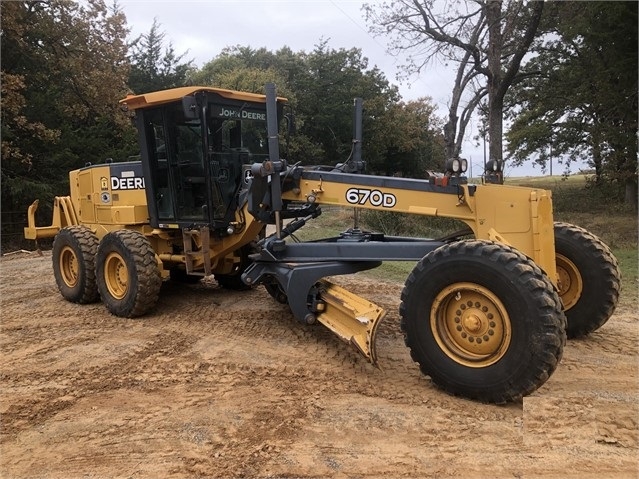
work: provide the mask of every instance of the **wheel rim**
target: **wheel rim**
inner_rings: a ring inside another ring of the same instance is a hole
[[[568,310],[576,304],[581,296],[583,289],[583,283],[581,275],[576,265],[566,257],[556,254],[556,262],[558,278],[558,284],[559,294],[564,306],[564,310]]]
[[[60,273],[65,284],[69,287],[73,287],[78,283],[79,269],[79,262],[77,256],[72,248],[66,245],[61,251],[59,258]]]
[[[124,260],[118,253],[110,253],[106,258],[105,262],[104,275],[105,283],[110,294],[117,299],[123,299],[127,292],[129,280],[128,269]]]
[[[462,365],[478,368],[489,366],[500,360],[508,350],[512,333],[510,318],[502,302],[488,289],[475,283],[455,283],[442,290],[436,297],[431,308],[430,323],[433,334],[440,348],[449,358]]]

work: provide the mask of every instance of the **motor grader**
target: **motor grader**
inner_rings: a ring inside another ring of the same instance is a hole
[[[445,172],[420,179],[366,175],[361,154],[361,101],[356,100],[353,155],[333,168],[291,164],[280,157],[279,134],[285,102],[270,83],[262,95],[205,87],[186,87],[132,96],[120,102],[135,117],[142,160],[91,165],[70,172],[70,196],[55,197],[51,226],[35,226],[36,201],[29,207],[26,239],[53,237],[53,272],[61,295],[70,302],[87,303],[101,299],[112,314],[129,319],[150,312],[157,302],[163,280],[194,282],[212,274],[222,287],[242,290],[262,284],[275,300],[288,304],[294,317],[303,324],[322,323],[373,363],[377,363],[376,330],[386,311],[381,307],[335,284],[335,277],[377,267],[384,261],[416,261],[415,267],[406,280],[399,309],[406,344],[424,374],[447,392],[483,401],[500,403],[519,399],[539,388],[550,376],[560,361],[566,337],[584,336],[601,326],[612,315],[619,295],[620,277],[615,257],[599,239],[577,226],[553,222],[551,194],[548,190],[492,184],[469,184],[464,175],[465,160],[449,159]],[[390,236],[361,229],[358,212],[363,209],[454,218],[466,226],[460,231],[435,239]],[[300,242],[294,233],[321,214],[323,204],[354,208],[354,224],[336,237]],[[500,177],[499,164],[493,164],[490,170]],[[266,235],[267,224],[275,231]]]

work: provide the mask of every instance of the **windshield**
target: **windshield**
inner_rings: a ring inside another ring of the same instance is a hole
[[[242,150],[250,156],[268,154],[268,146],[266,126],[266,112],[252,108],[242,107],[230,107],[215,105],[210,105],[209,128],[209,146],[212,153],[224,153],[234,150]]]

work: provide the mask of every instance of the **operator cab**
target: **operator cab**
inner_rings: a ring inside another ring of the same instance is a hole
[[[268,158],[268,145],[265,96],[205,87],[186,87],[127,98],[123,101],[129,109],[135,109],[146,189],[146,194],[151,226],[158,228],[187,228],[207,226],[221,235],[235,219],[235,212],[242,201],[240,195],[247,187],[251,163],[261,162]],[[284,99],[280,98],[277,105],[280,111]]]

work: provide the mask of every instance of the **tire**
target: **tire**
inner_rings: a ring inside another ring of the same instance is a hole
[[[130,318],[140,316],[149,311],[157,302],[162,281],[154,251],[149,241],[140,233],[130,230],[117,230],[106,235],[99,244],[96,257],[96,268],[98,289],[102,300],[110,312],[117,316]]]
[[[617,260],[610,250],[599,238],[582,228],[570,224],[557,222],[554,226],[556,259],[559,295],[562,300],[567,321],[567,337],[572,339],[585,336],[601,327],[612,315],[618,302],[621,282],[621,275]]]
[[[241,247],[239,251],[240,261],[235,267],[234,271],[228,274],[214,274],[216,280],[220,286],[226,289],[240,291],[244,291],[252,289],[252,286],[246,284],[242,281],[241,276],[251,263],[249,255],[252,251],[252,247],[251,244]]]
[[[533,261],[511,247],[485,241],[467,240],[441,246],[420,260],[409,276],[402,292],[400,310],[402,329],[412,357],[437,386],[452,394],[486,402],[501,403],[518,400],[539,388],[551,375],[560,361],[566,340],[564,315],[561,308],[561,302],[550,280]]]
[[[68,301],[76,303],[85,304],[97,301],[99,297],[96,280],[94,261],[99,241],[96,235],[88,228],[84,226],[70,226],[60,230],[55,237],[53,244],[52,256],[54,276],[61,295]]]

